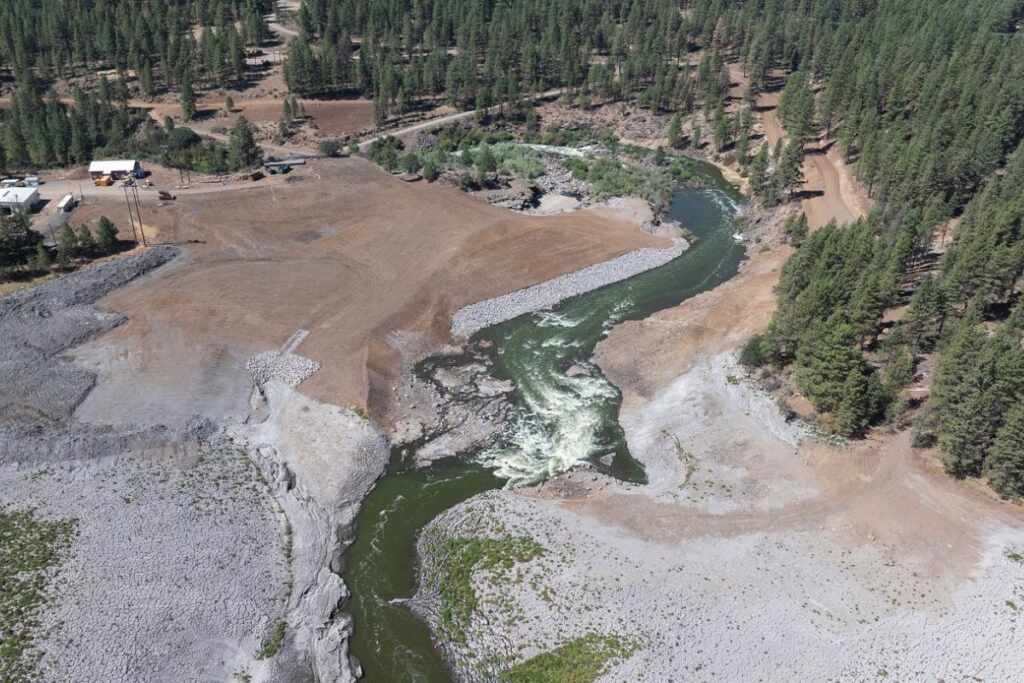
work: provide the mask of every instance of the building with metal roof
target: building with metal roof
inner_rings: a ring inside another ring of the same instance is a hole
[[[0,209],[10,212],[25,211],[31,211],[39,201],[39,193],[37,188],[29,187],[13,187],[0,189]]]
[[[137,160],[98,160],[91,163],[89,167],[89,174],[94,179],[106,176],[117,179],[129,176],[139,177],[143,177],[143,170],[140,164]]]

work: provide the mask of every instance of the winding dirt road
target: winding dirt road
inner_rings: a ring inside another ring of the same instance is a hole
[[[834,220],[839,224],[847,224],[866,216],[872,204],[855,178],[851,168],[844,163],[833,142],[826,139],[807,149],[803,167],[804,181],[802,191],[815,194],[802,199],[802,206],[811,229],[817,229]],[[757,106],[763,109],[762,122],[768,144],[773,147],[778,140],[787,138],[776,112],[779,97],[777,93],[761,95]]]

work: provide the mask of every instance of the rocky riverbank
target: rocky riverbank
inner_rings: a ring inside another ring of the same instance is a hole
[[[492,681],[543,656],[545,667],[568,666],[594,636],[619,645],[609,651],[592,651],[582,660],[598,681],[738,680],[755,671],[779,671],[788,679],[1017,680],[1024,670],[1017,654],[1024,643],[1017,606],[1024,597],[1024,526],[1017,514],[908,463],[900,453],[909,440],[903,437],[881,446],[869,444],[842,451],[811,441],[793,443],[800,430],[782,420],[769,397],[752,384],[728,354],[698,361],[669,387],[649,387],[654,392],[622,419],[633,454],[651,469],[653,486],[631,486],[582,468],[532,489],[490,491],[455,507],[427,526],[418,545],[424,568],[413,607],[442,635],[446,655],[461,681]],[[899,518],[870,511],[885,502],[899,508]],[[942,511],[934,509],[934,494],[948,502]],[[915,533],[923,523],[929,530],[924,538]]]
[[[663,265],[682,254],[688,247],[688,243],[680,237],[672,247],[661,249],[646,248],[631,252],[615,259],[579,270],[530,287],[461,308],[453,316],[451,330],[456,338],[465,338],[484,328],[533,312],[549,308],[568,298],[620,281]]]

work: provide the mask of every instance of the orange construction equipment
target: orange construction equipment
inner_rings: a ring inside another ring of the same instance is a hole
[[[97,187],[108,187],[113,185],[113,179],[109,176],[103,176],[95,179],[94,184]]]

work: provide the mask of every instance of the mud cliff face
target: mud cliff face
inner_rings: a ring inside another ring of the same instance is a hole
[[[343,554],[353,537],[353,524],[359,505],[387,464],[389,451],[386,440],[368,421],[352,411],[308,398],[281,380],[271,379],[253,394],[253,415],[248,424],[229,429],[227,433],[244,445],[265,476],[290,525],[286,535],[290,539],[292,583],[284,647],[271,663],[263,680],[282,680],[306,677],[319,681],[354,681],[360,674],[357,664],[349,657],[347,641],[352,631],[351,618],[341,611],[348,592],[340,576]]]

